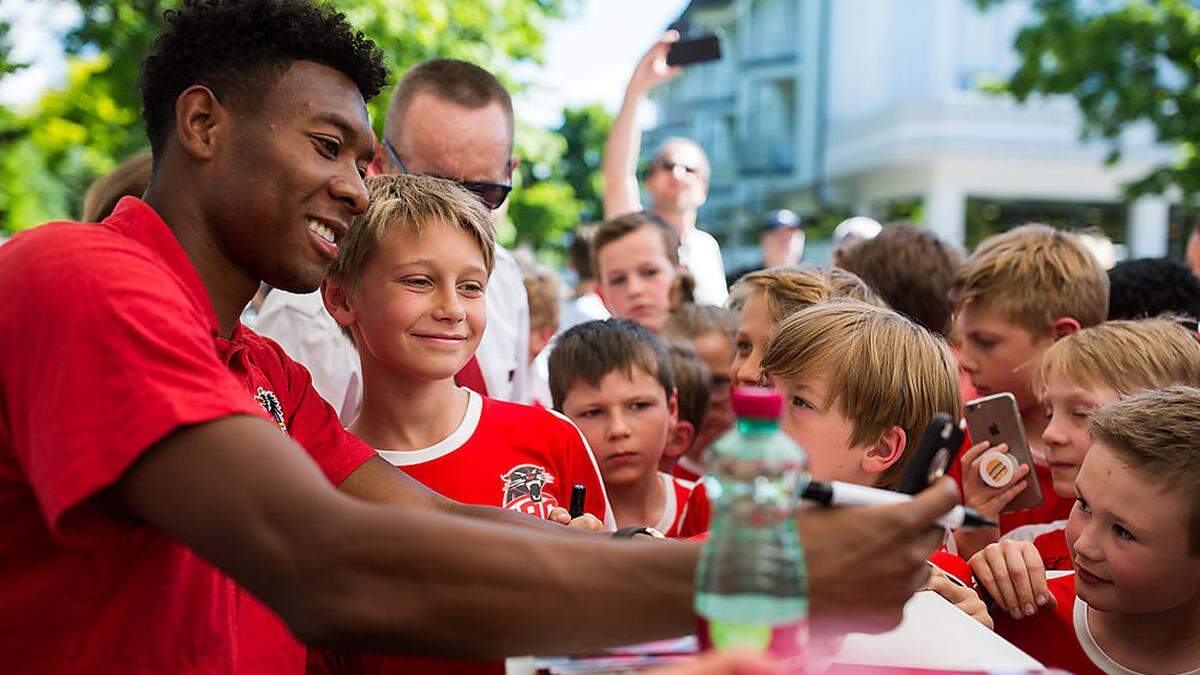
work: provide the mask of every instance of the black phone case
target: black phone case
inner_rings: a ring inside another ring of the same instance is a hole
[[[718,60],[721,58],[720,40],[718,36],[714,34],[692,39],[683,40],[673,43],[668,51],[666,61],[669,66],[679,66]]]
[[[964,433],[952,416],[946,413],[937,413],[926,428],[914,456],[904,471],[897,489],[900,493],[917,494],[929,486],[931,478],[936,479],[946,472],[954,460],[964,440]],[[932,470],[937,462],[937,474]]]

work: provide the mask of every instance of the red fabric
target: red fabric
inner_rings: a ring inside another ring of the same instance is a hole
[[[217,346],[223,361],[245,389],[255,395],[260,405],[270,414],[274,411],[276,424],[306,450],[334,485],[338,485],[375,454],[371,448],[341,427],[336,412],[312,387],[310,374],[304,367],[289,358],[277,343],[239,324],[230,340],[217,339]],[[277,615],[248,593],[242,590],[238,599],[238,671],[249,673],[304,673],[307,648],[295,638]]]
[[[473,355],[467,363],[455,376],[455,381],[458,386],[467,388],[483,396],[488,396],[486,383],[477,359],[477,355]]]
[[[944,550],[940,550],[933,553],[927,560],[945,573],[952,575],[968,586],[972,586],[974,582],[969,564],[965,560],[958,556]]]
[[[1046,569],[1068,571],[1073,570],[1072,557],[1067,545],[1065,534],[1066,520],[1061,520],[1043,525],[1031,525],[1019,527],[1007,533],[1003,538],[1018,541],[1027,541],[1032,542],[1040,555]]]
[[[507,508],[545,519],[554,506],[569,507],[573,486],[580,483],[586,487],[585,510],[607,524],[612,522],[607,498],[597,465],[582,435],[572,423],[556,413],[529,406],[484,398],[477,425],[461,427],[470,436],[457,445],[436,446],[438,457],[398,467],[420,482],[450,499],[466,503]],[[342,662],[341,671],[380,675],[419,673],[466,675],[500,674],[504,672],[504,662],[485,662],[392,655],[346,653],[332,660]],[[396,463],[415,453],[385,453],[384,458]]]
[[[217,326],[213,308],[191,263],[165,224],[141,201],[127,197],[102,224],[53,223],[19,234],[0,248],[0,513],[0,670],[46,673],[223,673],[234,671],[237,590],[232,580],[159,530],[134,520],[104,494],[143,453],[177,428],[237,414],[262,416],[262,410],[220,360],[216,346]]]
[[[672,477],[675,509],[670,527],[662,533],[669,538],[687,539],[708,531],[711,512],[710,502],[703,484]]]
[[[677,462],[672,466],[671,473],[674,477],[687,481],[694,482],[699,481],[701,475],[681,465],[681,464]]]
[[[1048,587],[1057,600],[1057,607],[1051,611],[1043,610],[1031,617],[1016,620],[1002,610],[993,613],[996,633],[1049,668],[1056,668],[1080,675],[1100,675],[1103,671],[1091,661],[1079,643],[1073,619],[1075,599],[1074,573],[1048,580]]]

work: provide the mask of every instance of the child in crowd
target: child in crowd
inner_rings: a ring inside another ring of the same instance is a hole
[[[579,225],[575,231],[568,252],[568,263],[569,271],[573,271],[576,279],[570,299],[563,300],[560,315],[560,330],[564,331],[577,324],[585,321],[609,318],[610,314],[597,293],[597,283],[592,269],[591,256],[592,240],[599,225],[595,223]]]
[[[706,449],[733,425],[734,419],[731,404],[731,383],[729,374],[734,355],[734,339],[738,325],[737,315],[732,310],[706,305],[684,304],[672,313],[663,328],[663,335],[688,340],[697,354],[707,367],[711,376],[709,402],[703,423],[697,429],[696,438],[688,452],[678,458],[672,471],[674,476],[696,482],[703,474],[703,459]]]
[[[755,385],[765,383],[761,362],[773,329],[778,322],[799,310],[832,298],[848,298],[880,306],[885,303],[854,274],[838,269],[826,269],[801,266],[769,269],[747,274],[736,283],[730,297],[730,307],[742,313],[735,340],[735,358],[730,372],[734,385]]]
[[[762,367],[785,400],[781,428],[806,451],[811,478],[821,481],[838,481],[894,490],[927,427],[937,412],[957,413],[961,406],[956,363],[945,341],[892,310],[851,300],[833,300],[806,307],[781,320],[768,344]],[[934,589],[989,628],[992,623],[979,596],[961,585],[940,582]],[[955,556],[941,552],[931,561],[957,576],[970,578],[965,564]]]
[[[677,394],[677,421],[659,466],[661,471],[671,474],[676,463],[694,446],[710,405],[710,389],[711,375],[707,367],[687,341],[675,338],[663,338],[667,347]]]
[[[578,482],[588,488],[586,512],[601,521],[612,521],[594,460],[578,430],[564,418],[536,408],[492,400],[455,385],[453,378],[475,351],[485,327],[484,292],[492,264],[493,234],[487,216],[476,198],[447,181],[412,175],[389,175],[369,178],[370,207],[354,221],[323,288],[330,314],[351,334],[363,362],[365,403],[351,431],[378,449],[383,457],[439,493],[464,502],[505,507],[543,518],[569,505],[572,486]]]
[[[1146,258],[1121,261],[1107,272],[1110,284],[1108,319],[1136,319],[1167,314],[1200,318],[1200,279],[1185,264],[1166,258]]]
[[[954,468],[964,493],[964,501],[988,517],[1000,519],[1000,532],[988,528],[956,534],[957,547],[966,558],[1002,534],[1020,525],[1052,522],[1066,517],[1071,503],[1054,494],[1041,436],[1047,421],[1031,384],[1038,357],[1055,341],[1106,319],[1109,281],[1104,271],[1075,234],[1032,223],[986,239],[965,262],[950,293],[955,307],[956,334],[960,342],[959,359],[979,397],[1009,391],[1015,398],[1027,438],[1037,464],[1036,476],[1027,477],[1027,466],[1021,465],[1011,485],[1001,488],[988,487],[979,475],[978,462],[987,445],[981,442],[964,453]],[[1026,480],[1039,480],[1044,498],[1042,506],[1016,513],[1001,514],[1001,510],[1024,489]]]
[[[1067,545],[1076,571],[1046,581],[1043,569],[1015,558],[1007,583],[1022,586],[1030,580],[1046,589],[1047,604],[1054,608],[1020,620],[998,612],[996,632],[1047,666],[1083,675],[1094,673],[1195,673],[1200,665],[1200,389],[1186,386],[1145,391],[1089,413],[1088,433],[1094,439],[1073,483],[1075,500],[1066,528]]]
[[[1043,433],[1055,494],[1072,501],[1075,496],[1075,481],[1081,465],[1093,442],[1088,430],[1087,414],[1092,410],[1149,389],[1175,385],[1200,386],[1200,342],[1189,331],[1170,319],[1148,319],[1140,321],[1112,321],[1082,330],[1055,343],[1041,357],[1034,388],[1043,402],[1049,422]],[[1027,559],[1047,570],[1072,570],[1072,563],[1065,535],[1067,518],[1045,524],[1027,525],[1013,529],[972,557],[970,563],[978,579],[1005,579],[1008,559]],[[1015,616],[1033,614],[1039,606],[1035,594],[1050,602],[1046,589],[1024,586],[1014,596],[993,583],[987,586],[998,604]]]
[[[529,363],[530,385],[533,404],[545,408],[550,408],[550,399],[548,383],[544,366],[544,357],[538,358],[551,342],[559,327],[559,316],[561,293],[558,277],[552,270],[536,264],[523,265],[524,283],[528,299],[530,322],[529,349],[528,359]]]
[[[354,221],[322,288],[327,310],[350,335],[362,359],[364,392],[362,410],[349,430],[377,449],[382,457],[434,491],[463,503],[502,507],[588,529],[614,528],[600,473],[583,437],[568,420],[547,410],[489,399],[455,384],[454,377],[475,352],[486,325],[484,295],[493,263],[493,229],[479,200],[450,181],[415,175],[383,175],[367,179],[370,207]],[[368,654],[343,654],[340,658],[359,659],[365,672],[503,672],[503,665]],[[574,484],[586,486],[585,515],[572,521],[567,510]]]
[[[708,530],[708,500],[695,490],[695,484],[658,471],[678,421],[678,399],[670,357],[665,343],[640,324],[626,320],[611,319],[580,324],[560,335],[550,356],[550,383],[555,409],[564,412],[580,429],[596,454],[618,527],[650,526],[666,536],[685,538]]]
[[[592,269],[598,280],[598,293],[613,317],[635,321],[656,333],[662,329],[672,309],[689,300],[694,283],[681,269],[679,259],[679,237],[674,229],[657,216],[648,212],[633,212],[603,223],[594,235],[591,253]]]

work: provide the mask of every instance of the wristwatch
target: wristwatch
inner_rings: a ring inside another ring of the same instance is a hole
[[[631,539],[636,536],[642,535],[660,539],[665,539],[665,535],[653,528],[645,526],[628,526],[630,527],[621,528],[615,531],[612,535],[614,539]]]

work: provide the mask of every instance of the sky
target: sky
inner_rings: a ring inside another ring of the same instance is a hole
[[[687,0],[585,0],[582,7],[571,20],[553,23],[548,31],[544,66],[523,67],[515,73],[517,80],[532,83],[515,101],[517,115],[524,121],[540,126],[555,126],[561,119],[561,107],[600,102],[613,113],[617,110],[630,73],[646,49],[687,4]],[[79,18],[75,8],[52,0],[4,0],[0,7],[0,18],[13,22],[14,59],[33,63],[30,67],[0,81],[0,104],[18,106],[34,103],[45,88],[62,82],[65,76],[64,61],[56,38]]]

